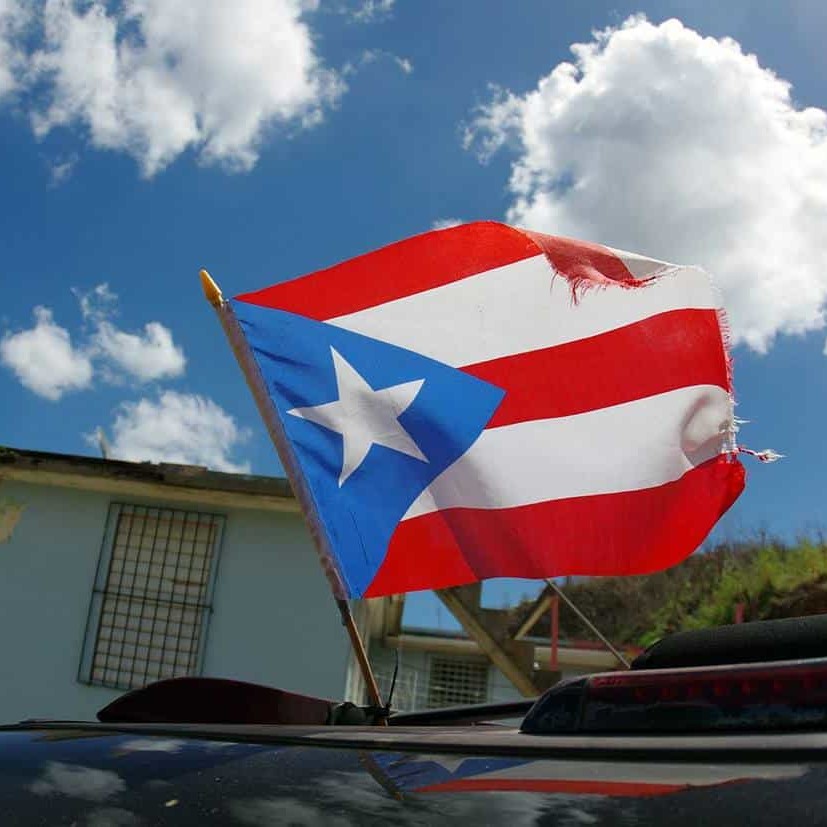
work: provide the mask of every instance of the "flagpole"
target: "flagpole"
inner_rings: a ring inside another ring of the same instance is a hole
[[[263,379],[231,306],[224,298],[221,290],[206,270],[202,269],[199,274],[205,297],[215,310],[233,352],[246,380],[295,495],[300,504],[324,570],[330,584],[336,604],[349,637],[372,704],[377,707],[383,706],[377,683],[367,656],[366,650],[347,599],[344,584],[333,562],[333,557],[318,518],[310,493],[305,484],[282,424],[271,402]]]

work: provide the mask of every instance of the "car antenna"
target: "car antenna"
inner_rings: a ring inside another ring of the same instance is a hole
[[[552,579],[546,577],[545,581],[550,588],[563,600],[576,615],[599,639],[626,669],[630,669],[631,665],[629,661],[594,624],[574,603],[570,598]]]
[[[392,676],[391,683],[385,705],[385,715],[389,717],[391,710],[391,705],[400,665],[400,659],[399,650],[395,649],[395,664]]]

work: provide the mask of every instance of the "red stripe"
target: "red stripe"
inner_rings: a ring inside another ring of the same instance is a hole
[[[580,286],[604,284],[611,282],[618,282],[630,285],[638,285],[642,282],[634,277],[620,258],[612,251],[598,244],[562,237],[551,236],[530,231],[524,231],[539,247],[556,270],[567,278],[575,289]]]
[[[257,291],[237,296],[239,300],[296,313],[317,320],[326,320],[427,290],[539,254],[538,246],[528,235],[502,224],[491,222],[477,222],[413,237],[320,271]]]
[[[729,508],[744,488],[744,469],[736,460],[721,455],[686,473],[680,480],[640,491],[580,497],[497,510],[455,508],[434,512],[401,522],[391,540],[385,560],[363,596],[368,597],[458,585],[492,577],[542,578],[564,575],[629,575],[653,572],[678,563],[698,548],[717,520]]]
[[[716,310],[692,310],[669,311],[606,333],[558,346],[481,363],[462,368],[466,372],[506,390],[506,395],[487,427],[495,427],[525,421],[570,415],[623,403],[687,386],[710,384],[729,390],[727,365]]]
[[[635,279],[618,256],[601,245],[517,229],[495,222],[475,222],[448,229],[421,234],[317,272],[260,290],[238,296],[239,300],[292,312],[321,321],[341,316],[441,286],[483,272],[543,253],[556,271],[566,277],[575,289],[580,286],[620,282],[631,286],[643,283]]]
[[[578,780],[522,779],[497,779],[471,778],[430,785],[416,789],[417,793],[435,792],[492,791],[511,791],[545,793],[561,793],[577,795],[601,795],[617,797],[642,797],[675,793],[689,788],[689,784],[663,784],[640,782],[610,782]]]

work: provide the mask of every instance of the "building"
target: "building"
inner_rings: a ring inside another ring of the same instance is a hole
[[[127,462],[0,448],[0,648],[5,666],[0,684],[0,723],[30,717],[89,718],[124,690],[176,674],[198,674],[247,680],[322,697],[340,698],[359,693],[350,647],[296,502],[285,480],[216,472],[197,467]]]
[[[160,679],[187,674],[234,678],[333,699],[365,700],[364,685],[298,505],[286,480],[210,471],[202,467],[131,462],[0,448],[0,650],[6,666],[0,685],[0,724],[31,717],[88,719],[122,692]],[[353,608],[385,698],[398,656],[400,668],[393,706],[408,709],[508,700],[534,695],[563,676],[614,668],[618,662],[606,652],[586,645],[560,643],[552,669],[549,642],[528,637],[542,601],[516,634],[505,627],[501,612],[479,608],[479,584],[437,592],[468,634],[403,627],[404,596],[357,602]]]
[[[535,687],[535,692],[523,693],[492,660],[479,641],[464,632],[409,627],[402,623],[403,596],[394,596],[383,601],[368,601],[365,623],[370,657],[383,697],[387,696],[396,664],[399,666],[394,694],[394,707],[403,710],[434,708],[463,704],[492,703],[518,700],[528,694],[533,695],[562,678],[618,669],[618,660],[601,645],[586,641],[560,640],[553,654],[551,641],[522,634],[515,641],[513,634],[498,633],[497,627],[506,612],[476,608],[475,615],[503,647],[510,649]],[[534,624],[530,618],[523,625],[523,632],[530,632]],[[465,593],[479,593],[477,586],[470,586]],[[451,590],[462,593],[463,589]]]

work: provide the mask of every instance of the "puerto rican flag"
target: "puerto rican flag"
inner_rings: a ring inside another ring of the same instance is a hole
[[[800,778],[807,768],[795,765],[725,764],[652,761],[647,762],[617,761],[530,759],[452,755],[433,755],[374,752],[368,754],[368,768],[384,786],[399,794],[479,792],[509,792],[626,797],[636,798],[671,794],[695,788],[719,786],[756,780],[779,780]]]
[[[426,233],[306,276],[236,297],[231,304],[281,422],[330,555],[347,597],[368,597],[456,585],[499,576],[540,578],[564,575],[624,575],[646,573],[675,564],[694,551],[744,488],[744,472],[735,455],[732,387],[718,297],[703,270],[672,265],[593,244],[482,222]]]

